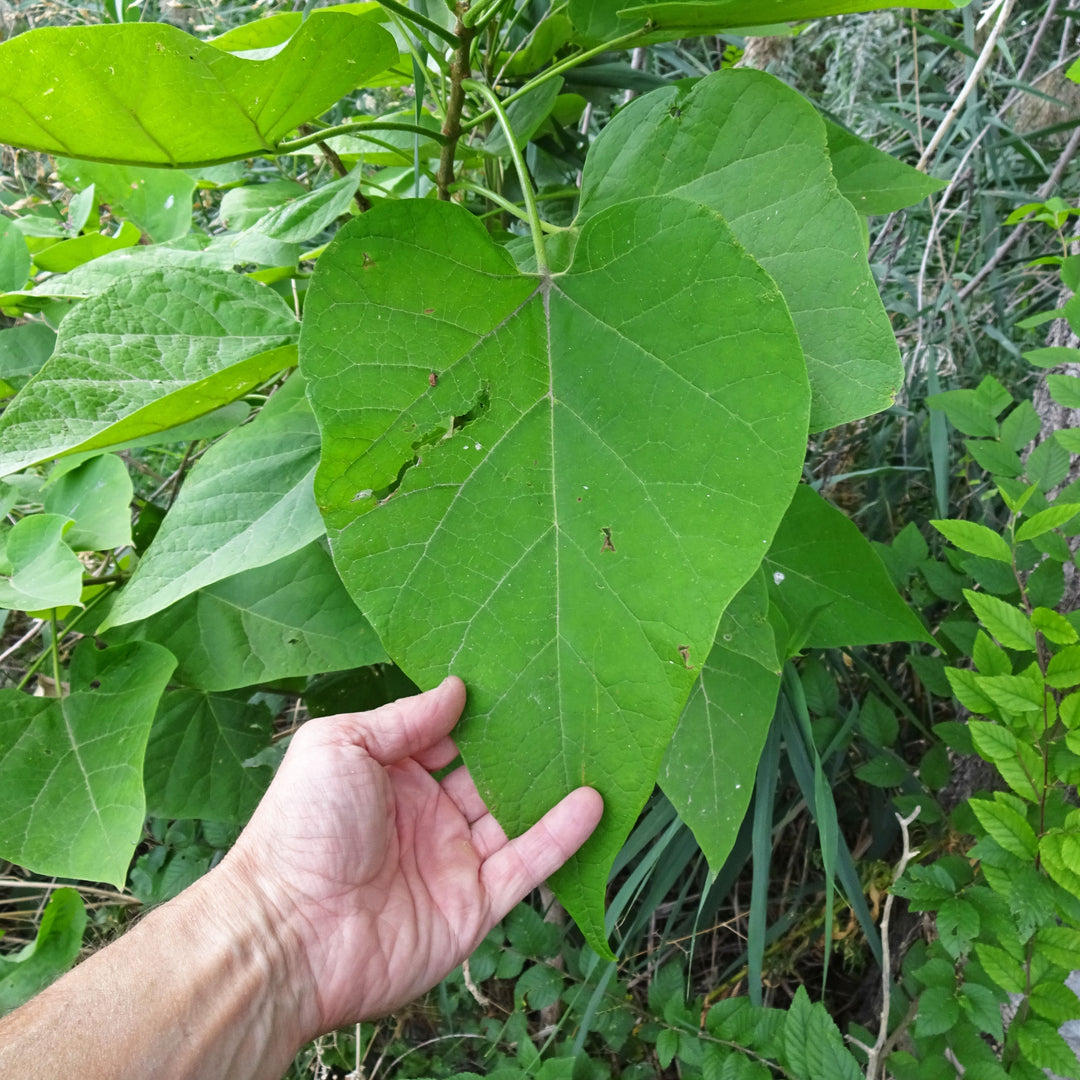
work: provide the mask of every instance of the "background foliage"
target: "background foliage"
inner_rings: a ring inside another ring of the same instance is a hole
[[[297,31],[372,65],[338,85],[339,63],[299,69],[286,50],[272,58],[306,93],[267,102],[254,134],[208,135],[197,108],[152,119],[165,144],[82,111],[88,88],[65,77],[73,133],[1,132],[31,149],[139,161],[131,166],[6,152],[0,224],[0,375],[14,394],[0,433],[7,514],[4,657],[12,704],[0,736],[5,856],[34,869],[8,872],[11,953],[0,986],[13,1005],[75,958],[88,908],[93,941],[119,924],[128,905],[170,897],[226,850],[302,716],[379,703],[411,687],[384,649],[424,686],[442,675],[449,655],[473,665],[471,725],[486,716],[512,651],[530,663],[557,593],[511,591],[490,624],[450,608],[440,640],[410,626],[400,582],[425,575],[407,544],[416,520],[356,532],[357,509],[468,477],[468,515],[448,533],[464,564],[433,560],[433,584],[511,564],[545,533],[501,537],[487,515],[536,446],[588,538],[571,592],[609,584],[616,555],[638,606],[660,582],[702,626],[668,640],[667,730],[644,737],[613,698],[602,709],[632,753],[589,757],[587,768],[638,774],[618,823],[558,891],[590,937],[584,946],[549,897],[515,912],[467,965],[407,1014],[320,1041],[297,1059],[297,1074],[723,1076],[995,1076],[1077,1072],[1056,1027],[1078,1013],[1063,978],[1077,963],[1072,806],[1073,488],[1072,382],[1044,370],[1074,358],[1064,320],[1078,276],[1069,245],[1076,147],[1075,21],[1061,4],[843,16],[762,37],[743,4],[654,5],[650,32],[571,67],[563,61],[636,25],[597,5],[499,7],[479,38],[477,75],[508,99],[506,131],[471,87],[456,159],[445,153],[452,18],[430,9],[419,29],[360,4],[352,14],[211,8],[0,8],[9,28],[93,22],[83,40],[137,70],[147,33],[185,81],[196,61],[225,80],[240,115],[265,94],[222,50],[272,48]],[[771,501],[768,557],[738,566],[691,514],[674,532],[702,536],[683,584],[627,539],[665,527],[640,493],[723,464],[687,458],[717,423],[654,386],[635,353],[613,349],[628,324],[692,359],[691,326],[743,336],[759,329],[764,283],[746,259],[725,269],[747,300],[694,272],[691,260],[727,228],[776,283],[809,374],[765,445],[791,445]],[[28,829],[23,790],[72,792],[70,756],[35,774],[56,728],[105,699],[121,754],[109,753],[101,783],[131,786],[128,817],[103,840],[78,800],[53,807],[54,828]],[[515,457],[503,389],[512,369],[514,416],[544,406],[545,363],[568,427]],[[353,403],[337,380],[351,341],[384,337],[400,366]],[[607,503],[579,467],[591,438],[610,444],[625,413],[649,454],[604,474]],[[821,312],[837,294],[839,260],[869,245],[870,273],[842,287],[863,313]],[[28,924],[53,875],[125,882],[129,889],[57,890],[32,943]],[[643,666],[620,637],[593,656],[609,687]],[[470,760],[498,804],[505,748],[478,740]],[[930,170],[940,184],[891,168],[853,135]],[[583,414],[597,398],[583,373],[619,390],[613,415]],[[438,265],[465,251],[482,287]],[[685,38],[722,9],[734,31]],[[735,63],[777,75],[823,110],[824,127],[799,95]],[[216,47],[148,22],[160,18],[222,41]],[[536,260],[566,275],[537,292]],[[574,295],[593,276],[613,305]],[[673,472],[657,448],[679,427]],[[559,328],[560,299],[589,320]],[[21,34],[0,55],[25,69]],[[523,594],[540,605],[515,635]],[[17,82],[27,96],[50,90],[46,77]],[[326,553],[321,508],[345,584]],[[702,753],[719,731],[736,750]],[[298,337],[308,386],[293,374]],[[472,213],[439,204],[440,187]],[[102,370],[123,396],[98,391]]]

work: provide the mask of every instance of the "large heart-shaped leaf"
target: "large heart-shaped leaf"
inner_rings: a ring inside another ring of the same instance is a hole
[[[240,275],[218,271],[178,269],[146,271],[121,279],[71,312],[62,322],[54,353],[22,390],[0,418],[0,476],[64,453],[108,447],[184,423],[229,403],[276,372],[292,364],[298,325],[290,309],[276,293]]]
[[[0,691],[0,856],[40,874],[111,882],[121,888],[143,826],[145,805],[142,776],[144,752],[159,697],[176,663],[170,652],[157,645],[143,642],[120,645],[100,651],[88,640],[75,650],[70,669],[71,693],[61,699],[36,697],[13,690]]]
[[[356,87],[397,60],[398,52],[391,35],[372,20],[338,12],[315,11],[276,54],[265,60],[243,59],[201,41],[172,26],[152,23],[40,28],[0,44],[0,142],[44,152],[105,162],[183,167],[209,164],[273,152],[286,135],[303,123],[319,115]]]
[[[866,259],[862,226],[852,206],[837,190],[827,151],[825,127],[815,109],[802,97],[771,76],[751,70],[725,70],[699,81],[689,93],[678,87],[656,91],[631,103],[612,120],[591,148],[583,174],[580,219],[635,195],[676,195],[705,203],[722,213],[738,239],[775,279],[791,311],[806,357],[813,394],[810,430],[820,430],[879,411],[891,404],[904,375],[896,342]]]
[[[254,421],[240,428],[210,448],[192,470],[158,532],[130,580],[114,602],[100,629],[146,618],[204,587],[252,568],[272,563],[304,547],[323,534],[324,526],[316,508],[312,488],[319,451],[319,434],[305,396],[302,379],[292,378],[276,393]]]
[[[452,670],[467,681],[471,701],[457,737],[479,788],[506,829],[519,833],[571,787],[592,782],[605,797],[605,819],[582,851],[555,879],[559,895],[597,948],[606,951],[602,906],[609,866],[655,782],[657,768],[725,606],[757,567],[792,493],[805,449],[808,391],[801,351],[782,297],[714,211],[684,199],[642,199],[596,214],[581,231],[571,267],[561,274],[523,275],[474,218],[456,205],[431,202],[384,204],[347,225],[320,260],[306,303],[301,360],[324,441],[316,488],[340,574],[392,656],[420,686],[431,686]]]

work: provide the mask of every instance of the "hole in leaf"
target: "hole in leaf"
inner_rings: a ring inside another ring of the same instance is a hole
[[[603,552],[616,552],[612,540],[610,527],[602,527],[601,531],[602,531],[604,538],[601,550]]]

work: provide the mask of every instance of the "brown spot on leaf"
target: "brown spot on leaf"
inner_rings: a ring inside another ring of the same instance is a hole
[[[433,388],[437,386],[437,373],[433,371],[429,373],[428,380],[429,386]]]
[[[612,541],[611,530],[609,527],[603,527],[601,531],[602,531],[604,538],[601,550],[603,552],[615,552],[615,548]]]
[[[678,650],[679,654],[683,660],[685,667],[689,670],[694,670],[694,666],[690,662],[690,650],[688,645],[679,645]]]

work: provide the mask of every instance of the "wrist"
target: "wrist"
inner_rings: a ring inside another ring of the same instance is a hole
[[[310,968],[300,936],[292,920],[287,917],[275,892],[245,860],[230,856],[173,901],[183,906],[178,914],[191,920],[192,933],[200,935],[249,1002],[246,1012],[251,1024],[259,1029],[255,1034],[273,1048],[285,1062],[290,1061],[298,1049],[321,1032],[315,1006],[316,998]]]

